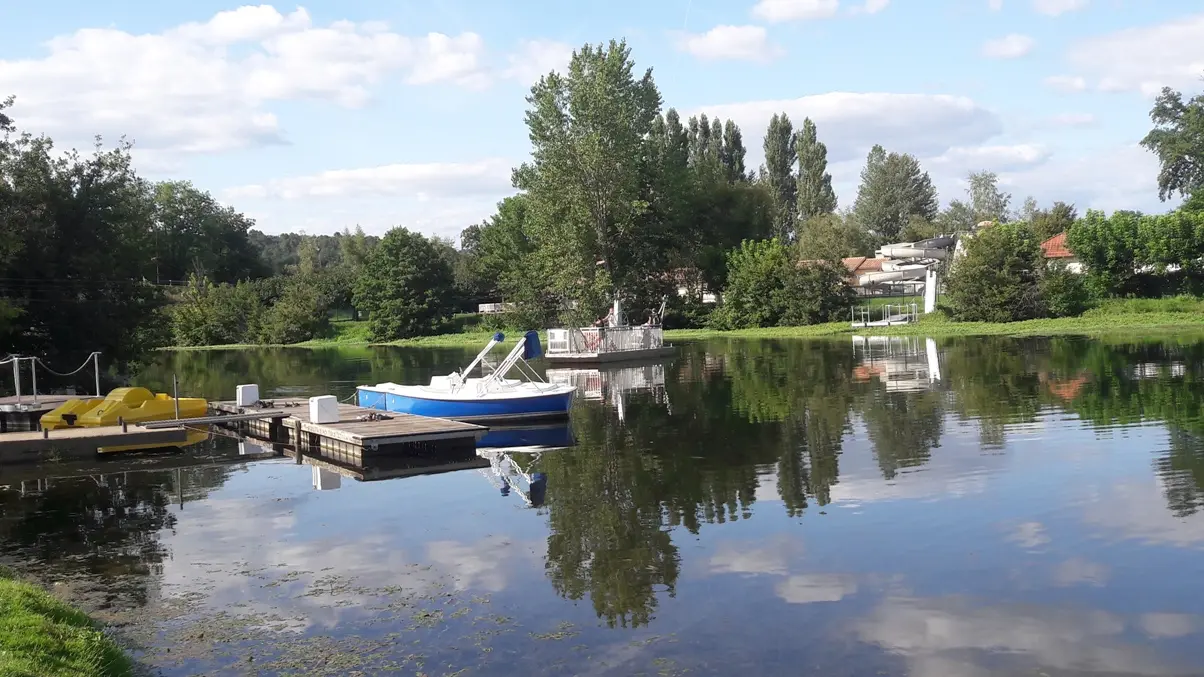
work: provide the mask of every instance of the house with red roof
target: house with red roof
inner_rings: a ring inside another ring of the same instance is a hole
[[[1061,233],[1052,237],[1041,243],[1041,247],[1045,260],[1060,260],[1065,263],[1067,270],[1077,273],[1083,272],[1083,265],[1066,245],[1066,233]]]

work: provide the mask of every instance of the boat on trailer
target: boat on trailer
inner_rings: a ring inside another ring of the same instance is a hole
[[[505,340],[504,333],[498,332],[467,367],[444,376],[433,376],[428,385],[403,385],[390,382],[357,387],[358,406],[393,412],[472,422],[526,420],[568,417],[576,386],[546,383],[526,361],[543,356],[538,332],[528,331],[516,344],[509,354],[489,374],[479,377],[469,376],[493,348]],[[506,378],[510,370],[516,370],[527,380]]]

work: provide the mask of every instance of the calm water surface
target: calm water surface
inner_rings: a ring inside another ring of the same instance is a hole
[[[637,368],[553,375],[583,386],[569,429],[575,447],[492,455],[502,466],[364,483],[287,460],[204,464],[163,457],[85,468],[0,469],[0,560],[41,578],[114,624],[146,663],[165,675],[225,674],[623,675],[885,675],[946,677],[1204,674],[1204,379],[1204,344],[990,339],[935,341],[908,338],[874,342],[728,341],[689,344],[673,362]],[[424,379],[465,361],[469,351],[394,349],[177,353],[139,378],[142,384],[165,387],[176,372],[186,394],[230,398],[237,383],[259,382],[269,395],[350,394],[356,383]],[[239,454],[235,441],[217,438],[196,451],[211,460]],[[528,496],[518,471],[546,474],[546,497]]]

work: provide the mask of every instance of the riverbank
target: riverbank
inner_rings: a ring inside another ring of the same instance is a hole
[[[126,677],[133,674],[131,661],[117,645],[86,614],[71,607],[37,586],[14,579],[9,572],[0,568],[0,675],[7,677]]]
[[[814,338],[865,335],[923,336],[937,338],[960,336],[982,336],[1099,335],[1148,333],[1160,335],[1177,331],[1204,332],[1204,299],[1176,297],[1165,299],[1119,299],[1109,300],[1078,317],[1043,319],[1006,323],[956,322],[939,313],[922,316],[918,323],[888,327],[853,328],[849,322],[787,327],[773,327],[724,331],[709,329],[665,330],[666,341],[698,340],[721,337],[736,338]],[[368,341],[367,322],[341,322],[336,325],[336,334],[332,337],[288,345],[224,345],[170,348],[164,350],[225,350],[278,347],[315,348],[381,346],[470,348],[484,345],[493,336],[493,331],[471,331],[378,343]]]

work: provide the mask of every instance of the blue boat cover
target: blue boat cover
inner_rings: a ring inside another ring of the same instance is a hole
[[[525,333],[525,341],[523,357],[524,360],[531,360],[539,358],[543,355],[542,346],[537,331],[532,330]]]

